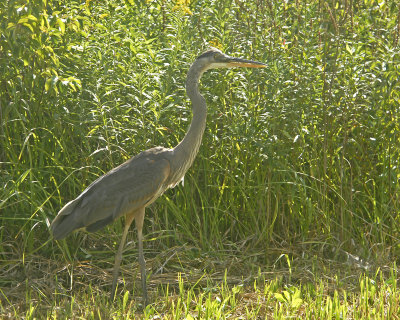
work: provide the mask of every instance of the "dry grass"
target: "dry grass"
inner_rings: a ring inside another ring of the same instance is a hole
[[[377,311],[381,302],[386,313],[391,308],[398,311],[398,306],[389,305],[389,296],[397,291],[393,266],[388,265],[388,261],[359,262],[349,259],[328,258],[322,245],[319,250],[311,250],[304,244],[288,248],[270,248],[265,252],[203,252],[189,245],[177,246],[164,251],[150,249],[146,251],[148,269],[152,272],[148,280],[148,286],[151,303],[144,311],[141,304],[140,275],[136,258],[137,253],[134,243],[130,243],[125,250],[117,297],[115,303],[108,302],[112,274],[113,250],[102,242],[96,244],[97,238],[84,241],[93,245],[89,249],[84,249],[89,258],[83,260],[80,253],[69,264],[60,255],[50,259],[38,254],[27,257],[24,261],[17,256],[10,257],[10,263],[1,268],[0,280],[2,284],[1,295],[1,317],[11,319],[16,317],[83,318],[146,318],[151,319],[204,318],[212,311],[227,319],[246,319],[251,315],[258,319],[289,316],[304,318],[317,307],[314,300],[320,294],[323,304],[337,295],[340,302],[348,305],[350,314],[359,307],[363,293],[360,284],[366,277],[375,283],[374,295],[383,287],[392,288],[385,301],[383,295],[380,302],[369,301]],[[290,300],[291,290],[299,290],[301,299],[300,305],[290,306],[294,302]],[[264,260],[267,255],[270,262]],[[240,248],[244,244],[236,244]],[[285,291],[290,293],[285,297]]]

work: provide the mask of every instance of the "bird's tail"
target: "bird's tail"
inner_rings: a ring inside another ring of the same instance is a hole
[[[83,227],[82,222],[76,219],[76,217],[72,214],[75,208],[79,201],[79,199],[75,199],[75,200],[68,202],[60,211],[56,217],[51,224],[50,228],[52,233],[55,240],[59,240],[64,238],[70,233],[75,230]]]

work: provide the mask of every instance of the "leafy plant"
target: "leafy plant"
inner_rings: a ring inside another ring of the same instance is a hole
[[[240,309],[239,315],[304,315],[312,317],[363,317],[370,314],[366,307],[372,305],[375,314],[395,313],[397,309],[395,267],[385,269],[381,278],[374,279],[377,270],[396,261],[399,253],[400,102],[399,93],[399,8],[396,2],[375,0],[343,2],[321,1],[298,2],[228,1],[85,1],[27,1],[13,0],[0,2],[0,182],[0,257],[1,311],[13,316],[40,317],[53,312],[69,317],[77,311],[86,318],[133,315],[140,306],[130,301],[135,294],[122,286],[124,292],[120,310],[109,308],[101,284],[108,283],[105,270],[110,267],[122,227],[120,221],[96,234],[76,233],[65,242],[54,243],[49,236],[48,224],[64,204],[73,199],[96,178],[141,151],[157,145],[173,147],[182,139],[191,119],[190,103],[184,92],[185,75],[192,60],[210,44],[230,54],[266,62],[268,70],[226,70],[204,74],[202,89],[208,104],[208,123],[199,156],[185,178],[185,183],[168,192],[148,209],[145,224],[146,256],[154,278],[167,271],[175,275],[188,269],[201,276],[194,279],[185,273],[187,283],[196,283],[196,291],[183,281],[178,299],[172,298],[174,314],[194,318],[215,313],[228,317]],[[224,274],[226,269],[245,286],[259,273],[285,271],[285,279],[277,279],[270,287],[258,286],[249,293],[247,287],[221,286],[211,279],[213,274]],[[353,276],[351,288],[357,287],[359,295],[340,288],[343,268]],[[153,294],[166,302],[174,290],[152,283]],[[320,273],[333,272],[338,283],[319,282]],[[266,302],[261,309],[246,302],[246,293]],[[125,262],[136,261],[136,247],[127,246]],[[136,265],[128,265],[123,272],[132,279]],[[17,304],[29,293],[32,304]],[[151,307],[144,312],[149,317],[158,313]],[[70,311],[63,307],[75,297]],[[315,284],[308,288],[309,275]],[[355,306],[361,303],[365,308],[358,311]]]

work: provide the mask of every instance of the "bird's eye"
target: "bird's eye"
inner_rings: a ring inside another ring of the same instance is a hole
[[[221,57],[223,55],[221,53],[217,52],[215,53],[214,54],[214,58],[217,59]]]

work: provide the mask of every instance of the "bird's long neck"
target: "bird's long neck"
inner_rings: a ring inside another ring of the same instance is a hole
[[[200,79],[204,70],[201,66],[199,66],[194,63],[189,70],[186,81],[186,91],[192,103],[193,118],[188,131],[183,139],[173,150],[174,163],[172,169],[173,178],[171,177],[174,183],[176,183],[180,181],[185,173],[192,164],[198,152],[206,124],[206,117],[207,111],[205,99],[200,93],[198,88]]]

